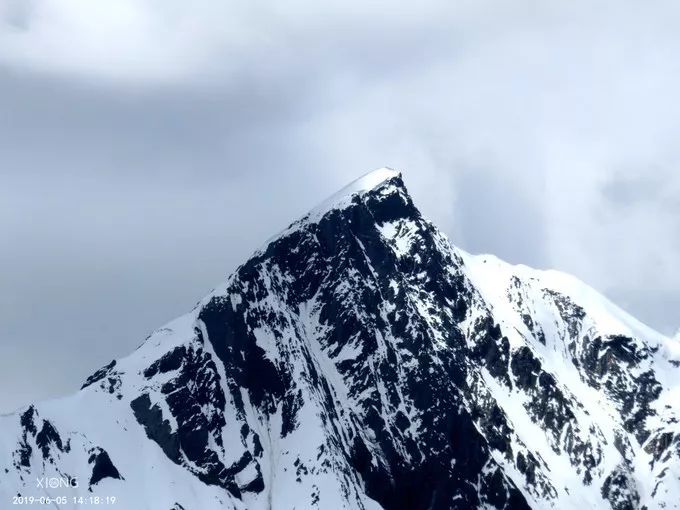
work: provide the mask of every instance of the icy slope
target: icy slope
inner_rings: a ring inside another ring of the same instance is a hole
[[[455,248],[417,211],[398,173],[382,168],[349,185],[279,234],[185,316],[154,332],[136,352],[97,371],[76,395],[32,406],[0,420],[0,498],[8,502],[16,495],[69,497],[59,508],[80,508],[73,496],[116,496],[118,508],[178,509],[332,509],[609,508],[676,508],[680,506],[678,373],[680,362],[677,343],[646,328],[580,282],[562,274],[512,266],[487,256],[473,257]],[[34,480],[45,475],[77,477],[78,488],[37,489]]]

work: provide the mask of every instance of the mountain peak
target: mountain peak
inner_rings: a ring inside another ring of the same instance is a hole
[[[119,497],[151,510],[195,508],[229,510],[290,508],[367,510],[570,509],[626,510],[679,508],[680,422],[677,349],[656,345],[650,332],[641,327],[613,328],[612,324],[633,324],[594,292],[558,273],[511,266],[489,256],[474,257],[456,250],[416,209],[397,171],[381,168],[353,181],[292,225],[263,251],[250,258],[190,313],[155,331],[134,353],[93,373],[77,396],[39,404],[0,419],[0,500],[32,493],[35,479],[66,474],[81,481],[67,499],[83,497]]]
[[[323,215],[331,209],[343,206],[350,202],[355,195],[362,194],[373,190],[396,178],[401,179],[401,173],[388,167],[383,167],[367,173],[351,182],[329,197],[318,205],[308,213],[307,217],[312,218],[317,218]]]
[[[331,201],[339,199],[345,196],[349,196],[374,189],[389,180],[396,177],[401,177],[401,173],[389,167],[383,167],[369,172],[351,182],[329,197],[327,200]]]
[[[408,195],[402,180],[400,172],[388,167],[383,167],[367,173],[356,179],[328,197],[303,216],[278,233],[266,240],[256,254],[264,252],[271,243],[304,225],[317,222],[330,211],[347,207],[355,197],[362,195],[393,183],[393,190],[399,190]]]

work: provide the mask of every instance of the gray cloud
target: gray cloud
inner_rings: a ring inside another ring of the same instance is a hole
[[[72,390],[96,367],[131,351],[149,331],[186,310],[272,234],[360,173],[385,165],[400,168],[417,203],[459,246],[474,252],[491,252],[513,262],[563,269],[582,278],[667,334],[677,328],[680,272],[675,262],[680,246],[678,140],[680,134],[678,6],[672,2],[552,2],[424,2],[415,7],[347,2],[233,5],[207,0],[192,2],[123,0],[104,9],[84,0],[0,3],[0,268],[0,371],[3,387],[17,388],[0,399],[0,409]]]

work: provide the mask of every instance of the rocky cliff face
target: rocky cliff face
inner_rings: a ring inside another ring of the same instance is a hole
[[[8,502],[15,496],[67,496],[60,508],[79,508],[74,496],[115,496],[119,508],[180,509],[407,509],[680,508],[680,346],[635,321],[584,284],[563,274],[510,266],[490,256],[472,256],[457,249],[417,211],[398,173],[384,168],[360,179],[275,237],[187,315],[154,332],[136,352],[93,373],[78,394],[25,409],[0,421],[0,493]],[[36,489],[35,477],[70,477],[79,480],[77,489]]]

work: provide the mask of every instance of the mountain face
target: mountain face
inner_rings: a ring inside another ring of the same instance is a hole
[[[57,508],[81,508],[78,497],[117,498],[111,508],[169,510],[244,509],[564,509],[680,509],[680,344],[645,327],[578,280],[560,273],[509,265],[491,256],[472,256],[454,247],[415,207],[398,173],[383,168],[356,181],[278,235],[186,315],[153,332],[135,352],[96,371],[75,395],[30,406],[0,420],[0,497],[9,503],[15,496],[62,497]],[[44,477],[75,480],[69,487],[43,488],[35,481]]]

